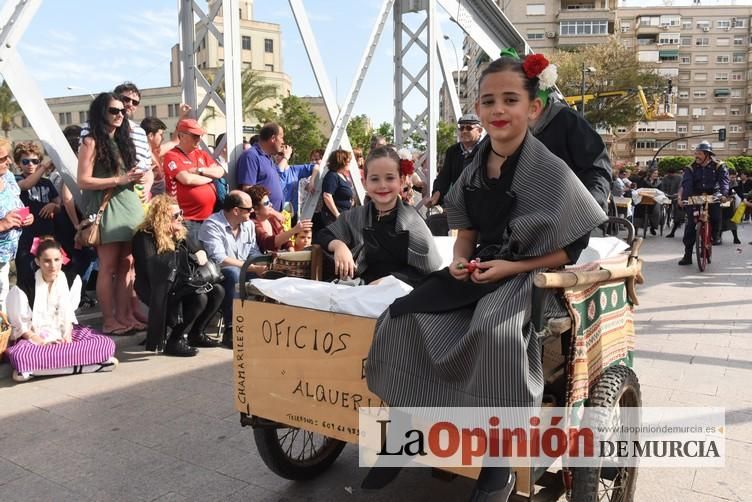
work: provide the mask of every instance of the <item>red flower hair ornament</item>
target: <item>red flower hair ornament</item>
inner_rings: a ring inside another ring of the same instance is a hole
[[[538,77],[549,65],[549,61],[541,54],[530,54],[523,60],[522,67],[527,77],[532,78]]]
[[[406,159],[400,159],[400,174],[403,176],[411,176],[415,173],[414,161]]]

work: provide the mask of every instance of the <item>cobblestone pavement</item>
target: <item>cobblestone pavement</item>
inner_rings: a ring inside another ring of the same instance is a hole
[[[8,364],[0,364],[0,499],[4,501],[160,500],[293,501],[365,500],[376,501],[466,500],[472,483],[462,478],[447,482],[435,479],[422,469],[407,469],[395,482],[379,492],[367,492],[358,488],[365,472],[357,468],[357,449],[349,445],[328,473],[309,483],[288,482],[271,473],[260,460],[250,430],[240,427],[231,392],[231,353],[223,349],[204,349],[196,358],[180,359],[146,354],[138,344],[143,335],[117,339],[120,366],[114,373],[40,379],[17,385],[10,380]],[[641,383],[645,405],[710,405],[727,407],[727,455],[725,469],[640,469],[636,501],[684,501],[752,500],[752,342],[752,245],[752,224],[740,227],[744,245],[725,244],[716,249],[712,265],[702,274],[694,267],[677,267],[682,246],[680,240],[649,236],[643,248],[647,283],[639,289],[641,303],[636,315],[638,345],[636,369]],[[96,314],[87,314],[84,319],[96,323]]]

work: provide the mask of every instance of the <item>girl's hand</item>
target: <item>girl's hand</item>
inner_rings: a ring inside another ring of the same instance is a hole
[[[503,260],[491,260],[484,262],[477,262],[475,271],[471,275],[471,280],[476,283],[482,284],[487,283],[494,283],[516,274],[513,268],[514,262]]]
[[[32,225],[34,221],[34,216],[33,214],[29,214],[24,218],[21,226],[24,227],[26,227]]]
[[[338,246],[334,253],[335,274],[341,278],[351,278],[355,276],[355,265],[351,251],[347,246],[341,245],[343,246]]]
[[[63,343],[72,343],[72,338],[71,333],[65,333],[62,339]]]
[[[52,219],[57,211],[61,207],[54,203],[55,202],[50,202],[41,208],[39,215],[43,218],[48,219]]]
[[[31,332],[26,338],[29,342],[33,344],[38,346],[46,344],[45,340],[40,336],[35,333]]]
[[[454,261],[450,264],[449,269],[450,274],[457,280],[466,281],[470,276],[470,270],[468,269],[469,261],[465,258],[461,257],[459,258],[455,258]]]

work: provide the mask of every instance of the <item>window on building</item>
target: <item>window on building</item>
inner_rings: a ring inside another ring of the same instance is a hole
[[[219,32],[219,35],[217,39],[218,45],[219,47],[223,47],[224,43],[223,34],[224,36],[223,32]]]
[[[707,73],[697,73],[697,71],[694,75],[694,80],[697,81],[707,81]]]
[[[24,114],[21,118],[21,122],[22,128],[26,128],[30,127],[30,124],[27,118],[26,118]]]
[[[695,39],[695,46],[709,46],[709,37],[698,37],[696,38]]]
[[[734,53],[732,57],[732,62],[735,63],[744,63],[745,61],[745,54],[743,53]]]
[[[693,90],[693,97],[696,98],[704,98],[708,95],[707,94],[706,90],[703,89]]]
[[[680,44],[680,33],[662,33],[659,35],[658,44]]]
[[[708,62],[708,56],[706,55],[696,55],[695,58],[695,64],[707,64]]]
[[[691,131],[692,129],[692,133],[703,133],[705,130],[705,126],[703,125],[693,125]]]
[[[728,20],[717,20],[716,23],[716,27],[722,29],[726,29],[731,27],[731,21],[727,19]]]
[[[679,58],[679,63],[682,64],[690,64],[691,60],[691,57],[688,55],[680,55]]]
[[[157,117],[157,106],[155,105],[148,105],[144,107],[145,118],[146,117]]]
[[[689,91],[685,90],[680,90],[678,93],[679,100],[680,99],[688,99],[689,97]]]
[[[738,147],[738,143],[736,142],[729,142],[728,145],[729,145],[729,149],[737,149]]]
[[[719,72],[715,73],[715,80],[718,81],[728,81],[729,79],[729,74],[726,72]]]
[[[728,127],[730,133],[742,133],[743,131],[743,129],[741,125],[733,124],[735,125],[730,125],[729,128]]]
[[[637,42],[638,46],[646,46],[651,45],[655,43],[655,40],[651,37],[640,37],[642,38],[637,38]]]
[[[733,45],[737,46],[741,46],[745,44],[745,37],[741,36],[735,36],[733,39]]]
[[[689,115],[688,110],[689,110],[688,107],[678,107],[677,110],[677,115],[680,116],[687,116]]]
[[[168,117],[176,117],[179,115],[180,105],[178,104],[168,104]]]
[[[79,123],[83,123],[88,121],[88,111],[79,111]]]
[[[637,149],[657,149],[658,145],[655,139],[637,139],[635,145]]]
[[[72,112],[59,112],[59,124],[62,125],[71,125],[72,123]]]
[[[732,108],[729,110],[729,114],[732,116],[737,116],[741,115],[741,110],[738,108]]]
[[[726,114],[726,109],[723,107],[718,107],[713,109],[713,115],[716,116],[725,116]]]
[[[691,29],[693,22],[692,18],[681,18],[681,25],[683,30],[686,30]]]
[[[731,90],[730,96],[733,98],[741,98],[742,96],[742,89],[737,88],[735,89],[731,89],[730,92]]]
[[[743,81],[744,79],[744,73],[742,72],[732,72],[731,75],[731,81]]]
[[[676,149],[679,151],[683,151],[687,150],[687,143],[683,142],[678,142],[680,143],[676,143]]]
[[[704,20],[699,20],[701,21],[697,21],[697,28],[703,29],[704,28],[709,28],[710,26],[710,21]]]
[[[725,37],[721,38],[716,39],[716,46],[723,47],[728,47],[730,44],[730,39]]]
[[[720,55],[716,56],[716,63],[719,64],[725,64],[729,63],[730,60],[729,55]]]
[[[249,36],[243,36],[241,37],[241,41],[242,49],[245,50],[251,50],[251,37]]]
[[[274,65],[272,64],[265,64],[265,70],[267,71],[274,72]]]
[[[628,32],[631,28],[631,23],[623,21],[621,21],[620,24],[620,28],[622,32]]]
[[[608,20],[586,20],[581,21],[560,21],[560,35],[565,36],[594,35],[603,35],[608,33]]]
[[[680,72],[679,75],[679,80],[682,81],[689,81],[690,79],[690,73],[688,72]]]
[[[638,24],[642,26],[658,26],[660,23],[660,17],[658,16],[640,16],[638,19]]]
[[[737,28],[746,28],[747,24],[747,20],[744,18],[735,18],[732,23],[732,27]]]
[[[691,46],[692,44],[692,37],[688,36],[684,37],[680,37],[680,45],[683,46]]]
[[[274,43],[273,39],[264,39],[264,44],[265,52],[268,53],[273,53],[274,51]]]
[[[678,52],[674,50],[670,51],[659,51],[659,61],[663,62],[667,62],[678,61],[679,55],[678,57]]]
[[[546,37],[543,31],[528,31],[527,34],[527,39],[530,40],[542,40]]]
[[[677,133],[687,133],[688,131],[688,125],[684,124],[680,125],[677,125]]]
[[[692,109],[692,114],[694,117],[698,117],[703,116],[706,114],[706,109],[701,107],[696,107]]]
[[[621,134],[626,133],[628,129],[626,127],[620,126],[616,128],[616,132],[619,134]]]
[[[545,15],[545,4],[528,4],[527,7],[527,14],[528,16],[532,16]]]

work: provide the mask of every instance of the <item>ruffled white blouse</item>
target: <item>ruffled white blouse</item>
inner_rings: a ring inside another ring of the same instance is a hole
[[[13,287],[8,294],[7,301],[8,318],[12,328],[11,341],[19,338],[25,333],[31,330],[44,339],[50,341],[61,339],[69,326],[78,322],[74,312],[79,306],[82,284],[79,276],[69,289],[65,274],[59,273],[51,288],[43,281],[41,269],[35,272],[35,293],[34,306],[30,305],[26,293],[17,286]]]

